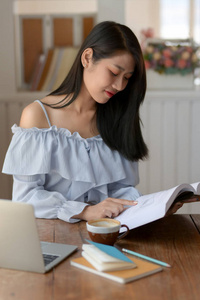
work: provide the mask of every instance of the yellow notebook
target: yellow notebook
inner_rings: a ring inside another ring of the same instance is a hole
[[[156,264],[139,259],[134,257],[134,260],[132,257],[128,256],[137,266],[136,268],[125,270],[116,271],[102,272],[97,270],[83,257],[81,257],[71,260],[71,265],[95,274],[124,284],[150,275],[162,271],[163,269],[162,267]]]

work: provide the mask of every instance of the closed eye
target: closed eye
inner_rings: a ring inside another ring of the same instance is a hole
[[[110,71],[113,76],[117,76],[119,74],[113,73],[110,69]]]
[[[119,75],[118,73],[115,73],[110,70],[110,74],[111,72],[112,76],[116,76],[115,77]],[[128,77],[124,77],[124,78],[127,82],[131,77],[132,76]]]
[[[128,77],[124,77],[126,81],[127,80],[128,81],[132,76]]]

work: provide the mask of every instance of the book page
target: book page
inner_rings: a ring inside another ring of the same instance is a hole
[[[196,194],[200,195],[200,182],[196,182],[196,183],[191,184],[196,191]]]

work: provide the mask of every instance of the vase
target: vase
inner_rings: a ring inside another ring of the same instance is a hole
[[[147,70],[146,75],[147,73],[147,88],[151,90],[166,90],[170,89],[174,90],[193,89],[194,87],[194,78],[193,73],[187,74],[188,75],[174,74],[160,74],[152,70]]]

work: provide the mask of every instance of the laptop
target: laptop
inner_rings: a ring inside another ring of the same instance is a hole
[[[72,245],[44,242],[40,242],[37,229],[33,206],[25,203],[13,202],[9,200],[0,200],[0,267],[4,268],[35,272],[40,273],[45,273],[51,269],[71,254],[77,249],[78,246]]]

